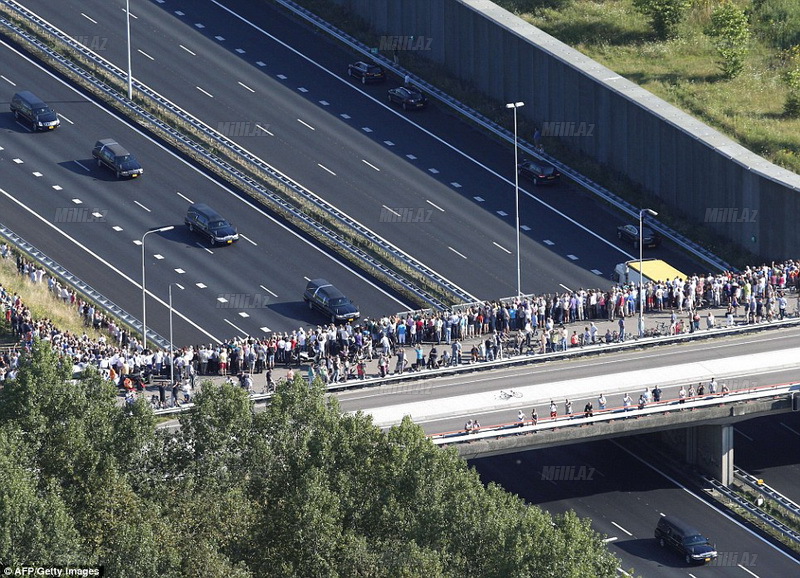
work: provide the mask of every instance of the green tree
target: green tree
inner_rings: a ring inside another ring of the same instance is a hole
[[[0,390],[0,560],[102,563],[115,578],[139,576],[245,578],[256,576],[382,577],[525,576],[614,577],[617,562],[587,523],[571,514],[554,518],[494,485],[485,486],[454,449],[439,449],[410,418],[385,433],[363,414],[345,415],[318,381],[310,386],[300,377],[280,388],[265,412],[255,413],[249,397],[239,387],[206,385],[193,411],[182,415],[180,431],[154,431],[153,416],[146,402],[122,407],[112,387],[92,371],[76,382],[47,344],[37,344],[24,360],[18,377]]]
[[[711,14],[710,22],[705,32],[711,39],[720,59],[718,65],[724,76],[729,79],[734,78],[740,74],[744,67],[745,59],[749,51],[749,43],[751,35],[747,13],[730,0],[725,0],[714,8]]]
[[[0,560],[7,564],[29,564],[37,562],[52,564],[73,564],[86,563],[86,553],[67,507],[60,494],[58,484],[53,480],[42,484],[37,476],[34,459],[19,433],[6,426],[0,428]]]
[[[633,0],[633,6],[650,20],[651,26],[659,38],[666,39],[676,36],[678,27],[684,18],[688,8],[692,5],[692,0]]]
[[[796,45],[783,52],[783,58],[785,65],[785,69],[781,77],[788,91],[784,107],[784,113],[787,117],[794,118],[800,118],[800,45]]]

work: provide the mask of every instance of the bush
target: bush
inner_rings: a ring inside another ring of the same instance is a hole
[[[754,0],[753,5],[754,23],[755,31],[766,43],[781,49],[787,49],[794,45],[800,44],[800,3],[796,0]]]

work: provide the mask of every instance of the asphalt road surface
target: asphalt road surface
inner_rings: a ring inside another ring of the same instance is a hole
[[[173,225],[174,230],[147,235],[145,249],[148,326],[168,337],[168,287],[173,284],[174,333],[176,344],[208,342],[326,322],[325,318],[308,310],[301,297],[308,278],[326,277],[359,303],[365,316],[406,309],[409,305],[279,222],[251,202],[202,173],[158,144],[4,46],[0,46],[5,67],[0,82],[0,105],[6,108],[14,92],[27,88],[43,98],[61,114],[62,127],[47,133],[32,133],[9,112],[0,113],[0,163],[4,177],[0,192],[0,211],[3,223],[130,313],[141,318],[142,235],[151,228]],[[234,246],[213,248],[186,230],[183,220],[190,202],[207,202],[236,224],[243,238]],[[138,179],[118,181],[110,170],[96,166],[90,152],[96,139],[113,137],[136,155],[146,172]]]

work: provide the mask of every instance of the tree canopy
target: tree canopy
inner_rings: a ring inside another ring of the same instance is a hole
[[[571,514],[554,517],[493,485],[485,486],[454,450],[438,449],[410,419],[384,433],[365,415],[343,415],[334,397],[327,397],[320,383],[309,385],[300,377],[279,389],[266,411],[256,413],[245,391],[229,384],[205,384],[192,411],[180,415],[180,429],[156,429],[154,417],[144,398],[125,408],[117,402],[115,388],[91,370],[74,382],[48,344],[38,343],[24,361],[18,377],[0,389],[0,558],[6,563],[103,564],[111,577],[200,576],[438,577],[461,576],[613,577],[619,564],[587,522]]]

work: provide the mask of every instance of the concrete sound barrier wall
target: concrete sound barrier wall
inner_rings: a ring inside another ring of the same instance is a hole
[[[382,53],[390,55],[396,50],[402,62],[402,52],[415,49],[501,103],[520,101],[526,102],[519,112],[540,127],[543,144],[555,138],[625,175],[696,223],[702,223],[740,245],[768,259],[796,258],[800,239],[800,176],[766,161],[715,130],[487,0],[331,0],[365,19],[380,37]],[[533,135],[522,135],[531,142]]]

